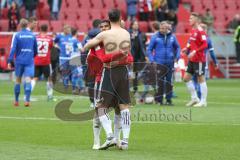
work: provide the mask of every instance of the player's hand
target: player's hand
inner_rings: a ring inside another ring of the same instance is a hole
[[[191,52],[188,56],[189,59],[191,59],[196,53],[195,49],[194,51]]]
[[[8,62],[7,67],[10,71],[12,68],[12,67],[11,63],[9,63]]]
[[[187,50],[188,50],[186,47],[181,50],[181,52],[185,54],[187,54]]]
[[[85,52],[85,50],[83,46],[80,50],[81,53]]]
[[[145,57],[146,64],[147,63],[149,62],[149,58],[147,57]]]
[[[216,69],[214,70],[219,70],[219,65],[217,63],[214,68]]]

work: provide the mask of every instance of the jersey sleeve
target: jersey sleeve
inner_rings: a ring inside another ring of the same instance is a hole
[[[213,61],[216,66],[218,62],[217,61],[216,54],[215,56],[214,50],[211,39],[208,39],[208,50],[210,54],[211,58]]]
[[[61,35],[57,35],[54,40],[54,43],[59,43]]]
[[[152,36],[148,47],[147,48],[147,54],[149,58],[150,62],[153,62],[153,51],[155,47],[155,40],[156,40],[155,36]]]
[[[9,63],[13,62],[14,56],[16,54],[17,42],[17,36],[15,33],[12,38],[11,48],[10,53],[8,60],[8,64]]]
[[[33,45],[34,49],[33,47],[34,54],[34,58],[38,53],[38,49],[37,40],[35,36],[34,37],[34,47]]]
[[[196,49],[196,52],[204,51],[208,46],[207,41],[207,36],[205,32],[203,31],[198,31],[198,39],[201,45]]]

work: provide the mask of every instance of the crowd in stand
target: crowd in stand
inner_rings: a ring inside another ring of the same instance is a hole
[[[9,29],[9,31],[16,31],[21,15],[20,13],[20,9],[23,8],[25,9],[25,16],[24,18],[35,17],[36,17],[36,11],[39,4],[39,0],[1,0],[1,9],[6,8],[8,8]],[[51,19],[54,20],[58,20],[58,16],[61,8],[62,0],[48,0],[48,3],[51,14]]]

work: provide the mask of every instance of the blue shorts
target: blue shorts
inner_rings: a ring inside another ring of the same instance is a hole
[[[34,77],[34,64],[29,64],[31,65],[27,64],[29,65],[23,64],[15,64],[15,76],[18,77],[23,77],[21,76],[28,77]]]

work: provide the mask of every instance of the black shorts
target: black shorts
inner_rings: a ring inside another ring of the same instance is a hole
[[[97,103],[100,102],[103,106],[104,107],[113,107],[114,100],[115,102],[116,100],[118,104],[130,104],[129,82],[128,75],[128,70],[126,66],[116,66],[118,67],[110,68],[105,68],[103,69],[101,81],[99,86],[100,92],[101,90],[100,94],[97,99]]]
[[[100,82],[95,82],[94,89],[94,104],[96,107],[98,99],[100,99],[101,91],[99,87],[100,87]],[[114,97],[114,99],[113,97],[111,103],[109,107],[112,107],[116,109],[117,107],[118,109],[118,103],[119,105],[118,99]]]
[[[45,78],[47,78],[52,74],[52,70],[51,65],[47,65],[45,66],[35,66],[35,70],[34,77],[39,77],[43,74]]]
[[[193,62],[189,61],[186,72],[190,73],[192,75],[201,76],[199,75],[204,75],[205,73],[205,69],[206,63],[204,62]]]

